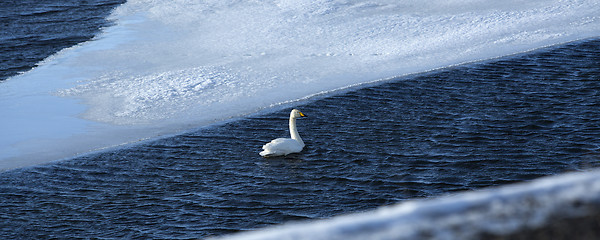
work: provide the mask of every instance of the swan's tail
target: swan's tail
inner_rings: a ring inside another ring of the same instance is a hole
[[[265,157],[270,157],[268,156],[272,155],[272,153],[266,150],[262,151],[259,153],[260,156]]]

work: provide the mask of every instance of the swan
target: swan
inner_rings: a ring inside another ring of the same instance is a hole
[[[296,109],[293,109],[290,114],[289,123],[289,127],[291,138],[277,138],[266,144],[262,147],[263,151],[259,153],[261,156],[266,157],[278,156],[287,155],[292,153],[296,153],[301,151],[305,145],[303,141],[299,135],[296,126],[296,119],[302,117],[307,117],[302,112]]]

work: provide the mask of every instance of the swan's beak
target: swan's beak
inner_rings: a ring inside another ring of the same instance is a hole
[[[299,112],[300,116],[303,117],[308,117],[306,115],[301,112]]]

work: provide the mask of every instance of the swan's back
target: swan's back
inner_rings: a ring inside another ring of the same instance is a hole
[[[262,157],[275,156],[281,156],[299,152],[303,149],[304,145],[298,141],[290,138],[277,138],[266,144],[262,147],[263,151],[259,153]]]

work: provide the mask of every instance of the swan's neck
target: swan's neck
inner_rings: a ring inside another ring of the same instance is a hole
[[[293,139],[297,141],[303,146],[305,145],[303,141],[298,133],[296,126],[296,118],[290,117],[289,122],[289,127],[292,140]]]

